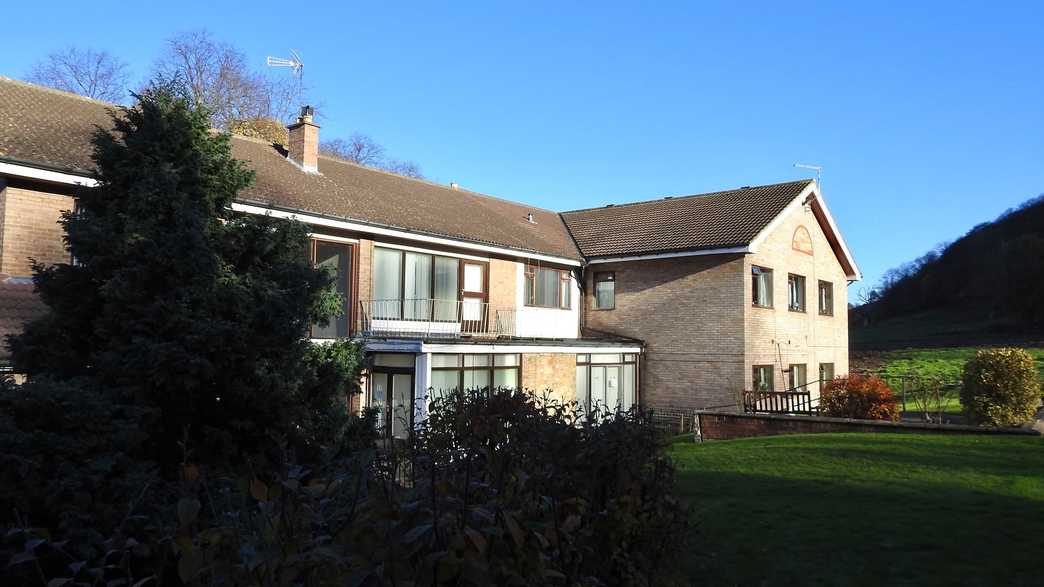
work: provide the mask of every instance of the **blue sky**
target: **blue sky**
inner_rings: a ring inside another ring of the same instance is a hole
[[[137,78],[145,77],[165,38],[178,31],[203,27],[240,48],[260,66],[266,55],[283,55],[293,47],[304,59],[311,100],[322,105],[322,137],[331,138],[360,130],[382,142],[393,156],[417,161],[430,179],[558,210],[790,180],[806,174],[792,166],[796,161],[824,165],[824,194],[867,278],[854,289],[872,284],[887,270],[1044,191],[1044,3],[1021,3],[841,3],[672,3],[478,2],[429,3],[387,2],[230,2],[126,3],[97,0],[89,2],[12,3],[4,8],[4,34],[0,36],[0,74],[21,78],[36,59],[67,44],[107,50],[125,57]]]

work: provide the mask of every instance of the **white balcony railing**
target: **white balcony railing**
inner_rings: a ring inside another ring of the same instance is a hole
[[[509,337],[515,335],[515,310],[490,307],[489,303],[473,299],[455,300],[420,299],[385,299],[381,300],[363,300],[359,301],[362,332],[365,336],[416,337],[433,338],[488,337]]]

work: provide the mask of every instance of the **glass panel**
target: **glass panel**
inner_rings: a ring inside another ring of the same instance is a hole
[[[404,311],[405,319],[422,320],[429,320],[431,315],[431,307],[430,303],[432,280],[432,256],[410,252],[405,252]]]
[[[464,388],[467,390],[481,390],[490,387],[490,372],[486,369],[482,369],[478,370],[465,370],[463,378],[464,380]]]
[[[464,367],[484,367],[490,365],[490,355],[486,354],[464,354]]]
[[[622,363],[622,354],[592,354],[590,358],[591,363]]]
[[[752,270],[753,274],[753,301],[755,305],[766,307],[772,306],[772,271],[754,266]]]
[[[484,287],[483,270],[485,266],[474,264],[464,263],[464,290],[470,292],[484,292]]]
[[[636,355],[634,354],[625,354],[624,357],[624,361],[627,362],[632,362],[636,361]]]
[[[585,366],[578,366],[576,372],[576,400],[581,410],[586,412],[589,404],[588,389],[588,377],[589,367]]]
[[[432,370],[430,384],[432,398],[439,397],[459,388],[460,382],[460,370]]]
[[[461,367],[461,355],[457,354],[432,354],[432,367]]]
[[[412,376],[407,374],[392,374],[392,381],[392,436],[396,438],[405,438],[412,423]]]
[[[560,297],[558,306],[561,308],[567,309],[571,307],[571,301],[570,297],[571,291],[571,283],[567,273],[560,273],[559,287]]]
[[[494,369],[494,379],[493,386],[499,388],[510,388],[514,389],[518,387],[518,370],[514,368],[510,368],[506,369]]]
[[[498,366],[518,366],[520,363],[520,355],[516,354],[498,354],[494,356],[494,364]]]
[[[351,250],[349,246],[345,244],[316,241],[315,246],[315,263],[317,267],[327,267],[333,274],[336,291],[344,298],[345,302],[342,307],[346,309],[349,295],[350,279],[350,258]],[[315,325],[312,332],[313,338],[331,338],[348,336],[348,313],[344,310],[341,315],[333,317],[326,326]]]
[[[625,410],[629,410],[635,405],[635,390],[636,386],[635,373],[635,365],[624,365],[623,370],[621,409]]]
[[[401,253],[395,250],[379,248],[375,248],[373,264],[373,302],[372,313],[375,318],[401,318]]]
[[[620,367],[606,367],[605,390],[606,404],[609,409],[614,410],[619,408],[620,396]]]
[[[606,368],[592,366],[590,369],[590,400],[592,408],[599,408],[604,407],[606,399],[605,380],[606,376],[605,374]]]
[[[377,429],[383,429],[385,425],[386,407],[387,402],[388,374],[384,373],[373,373],[371,376],[371,394],[369,406],[377,409],[379,413],[377,424]]]
[[[436,256],[434,266],[434,296],[435,300],[434,307],[434,319],[440,321],[457,321],[457,308],[459,263],[457,259]]]
[[[462,302],[462,320],[469,321],[480,321],[482,316],[481,305],[482,303],[480,299],[474,298],[465,298]]]
[[[397,353],[379,353],[374,355],[374,366],[414,368],[415,364],[415,356],[411,354]]]
[[[557,307],[559,304],[558,296],[559,280],[558,272],[550,269],[540,268],[537,272],[537,281],[536,306]]]
[[[595,284],[595,307],[598,309],[610,309],[614,307],[614,303],[615,283],[611,281],[602,281]]]

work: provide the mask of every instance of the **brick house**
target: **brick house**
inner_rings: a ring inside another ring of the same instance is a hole
[[[560,214],[460,189],[374,170],[318,154],[319,128],[305,109],[289,128],[288,147],[235,135],[232,153],[256,173],[256,181],[232,205],[237,212],[295,218],[311,227],[313,262],[335,268],[346,301],[343,318],[310,331],[316,341],[349,336],[362,338],[371,357],[362,402],[386,409],[388,431],[399,435],[412,415],[425,413],[429,393],[452,388],[497,385],[553,390],[556,395],[586,403],[696,407],[735,402],[740,390],[771,371],[775,388],[783,389],[782,370],[800,360],[811,370],[829,360],[837,374],[847,369],[845,280],[859,275],[812,181]],[[10,332],[42,309],[31,293],[29,257],[45,263],[69,262],[57,221],[62,210],[72,209],[78,191],[92,189],[90,135],[95,128],[111,125],[109,104],[0,77],[0,328]],[[787,310],[787,273],[804,276],[812,294],[819,280],[833,284],[832,317]],[[772,289],[767,308],[753,304],[751,272],[764,270]]]

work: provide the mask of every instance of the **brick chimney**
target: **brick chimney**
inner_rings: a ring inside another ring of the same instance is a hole
[[[314,108],[310,106],[303,106],[296,122],[288,126],[289,139],[288,152],[288,158],[294,163],[301,167],[305,172],[318,173],[319,126],[313,123]]]

